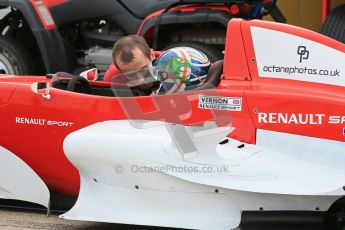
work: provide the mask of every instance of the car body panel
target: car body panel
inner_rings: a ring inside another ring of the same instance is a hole
[[[175,129],[178,125],[162,122],[150,125],[150,121],[135,120],[139,123],[148,123],[148,126],[139,127],[128,120],[99,122],[68,135],[64,142],[64,151],[69,160],[78,168],[81,178],[81,189],[77,202],[73,208],[61,217],[69,219],[101,221],[108,222],[173,227],[181,227],[191,229],[229,229],[237,227],[241,221],[240,213],[245,210],[257,210],[261,208],[268,211],[303,210],[313,211],[317,208],[321,211],[326,211],[332,203],[345,194],[342,188],[345,177],[343,169],[329,167],[297,157],[289,152],[282,153],[281,147],[274,151],[245,143],[243,148],[237,148],[244,143],[230,139],[228,143],[221,145],[217,144],[231,131],[231,127],[221,127],[209,130],[191,130],[191,126],[180,125],[181,129],[187,131],[196,147],[196,153],[191,155],[180,151],[173,135],[183,136],[182,132],[171,133],[171,124]],[[340,141],[338,150],[344,148],[344,143]],[[334,155],[329,154],[329,159],[336,160]],[[305,142],[304,146],[310,146],[311,142]],[[101,200],[96,194],[102,194]],[[344,161],[344,153],[342,158],[336,158]]]
[[[0,158],[2,167],[0,169],[0,178],[1,182],[0,191],[0,198],[5,199],[23,200],[39,204],[44,206],[48,208],[50,200],[50,194],[48,189],[46,185],[32,169],[32,168],[23,161],[13,153],[4,148],[0,145]],[[12,181],[15,180],[15,183]]]

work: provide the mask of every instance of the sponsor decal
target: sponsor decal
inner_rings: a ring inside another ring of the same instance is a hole
[[[298,62],[302,63],[302,60],[307,60],[309,57],[309,52],[306,47],[307,46],[298,46],[297,53],[299,55],[299,59],[300,61]]]
[[[342,116],[338,115],[333,115],[329,116],[325,114],[318,114],[288,113],[271,113],[259,112],[258,115],[258,123],[263,124],[287,124],[310,125],[321,125],[326,123],[327,124],[345,124],[345,115]]]
[[[295,74],[313,75],[318,76],[340,77],[340,71],[337,69],[332,70],[322,69],[304,67],[290,66],[281,66],[271,65],[269,66],[263,66],[263,72],[272,73],[287,73],[288,75]],[[301,76],[301,80],[303,79]]]
[[[309,39],[297,30],[297,34],[301,34],[300,36],[286,32],[279,31],[252,26],[251,29],[258,73],[259,77],[266,78],[286,79],[299,81],[310,82],[332,85],[345,86],[345,66],[343,65],[345,58],[345,53],[332,47],[326,45]],[[267,46],[270,44],[274,44],[274,48],[267,52]]]
[[[60,121],[50,120],[38,118],[17,117],[16,117],[15,119],[15,123],[18,124],[28,125],[43,126],[48,126],[67,127],[72,127],[74,123],[72,122],[64,121]]]
[[[330,116],[329,118],[329,122],[327,123],[332,124],[344,124],[345,122],[345,116]]]
[[[200,95],[199,98],[198,104],[198,108],[203,109],[222,110],[237,111],[241,111],[242,107],[242,98],[223,97],[215,96],[206,96]]]
[[[343,136],[345,136],[345,128],[343,128]]]

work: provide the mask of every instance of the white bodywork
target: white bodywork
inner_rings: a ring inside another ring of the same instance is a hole
[[[8,150],[0,146],[0,198],[6,199],[10,199],[21,200],[36,203],[44,206],[48,208],[49,204],[50,194],[48,188],[38,175],[23,161],[14,154]]]
[[[274,30],[252,26],[251,31],[257,63],[258,73],[260,77],[264,77],[302,81],[320,83],[341,86],[345,86],[345,67],[342,62],[345,58],[345,53],[320,43],[298,36],[292,34]],[[275,48],[267,52],[267,47],[271,47],[273,43]]]
[[[67,136],[64,143],[64,149],[68,158],[79,171],[81,178],[81,186],[78,200],[74,207],[61,217],[69,219],[174,227],[197,229],[229,229],[237,227],[241,220],[241,210],[327,210],[333,202],[344,195],[345,175],[344,170],[315,162],[286,153],[243,143],[234,140],[222,145],[218,144],[231,130],[231,128],[216,128],[207,130],[164,123],[143,122],[142,128],[130,121],[108,121],[95,124],[75,132]],[[192,145],[180,138],[192,139]]]

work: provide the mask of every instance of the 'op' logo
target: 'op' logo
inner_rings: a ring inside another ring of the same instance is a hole
[[[306,46],[298,46],[297,54],[300,56],[300,62],[301,64],[302,60],[307,60],[309,57],[309,52],[306,48]]]

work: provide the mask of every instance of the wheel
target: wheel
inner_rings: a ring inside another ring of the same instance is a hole
[[[330,13],[327,17],[321,28],[321,33],[327,36],[337,40],[343,43],[345,43],[345,5],[340,5],[330,12]]]
[[[328,211],[325,213],[324,218],[324,229],[327,230],[345,230],[345,197],[341,198],[332,204]]]
[[[163,49],[166,50],[167,50],[174,47],[183,46],[194,48],[201,51],[202,52],[208,57],[211,63],[223,59],[223,54],[219,50],[212,46],[207,44],[194,42],[180,42],[182,43],[177,43],[171,44],[165,48]]]
[[[0,73],[3,74],[30,74],[32,69],[32,62],[28,53],[20,43],[14,40],[0,36]]]

